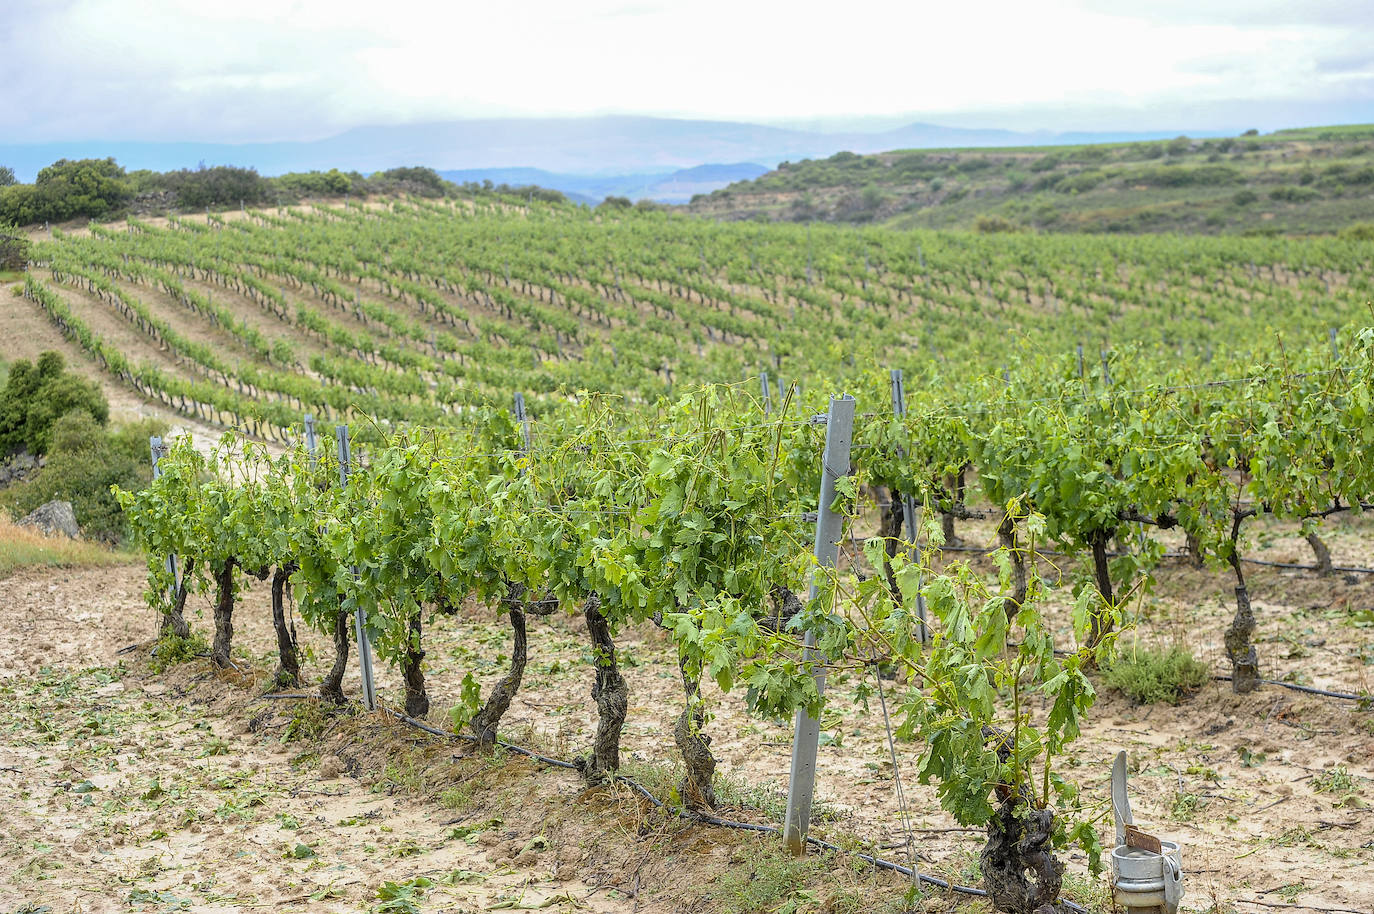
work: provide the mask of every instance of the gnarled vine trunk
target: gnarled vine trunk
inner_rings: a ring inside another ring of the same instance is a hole
[[[889,561],[896,556],[901,546],[900,536],[903,526],[904,514],[901,496],[895,489],[890,489],[888,504],[881,514],[879,536],[883,539],[887,558],[889,562],[886,572],[887,583],[893,602],[900,605],[901,599],[894,572]],[[914,538],[914,531],[908,531],[908,535]]]
[[[988,824],[988,841],[980,856],[980,866],[986,891],[995,910],[1012,914],[1061,914],[1064,910],[1059,902],[1064,864],[1053,856],[1051,842],[1055,816],[1051,809],[1017,809],[1025,802],[1014,794],[1002,800]]]
[[[1316,561],[1318,573],[1324,576],[1333,574],[1333,564],[1329,549],[1316,532],[1312,531],[1306,534],[1305,538],[1312,550]]]
[[[342,681],[347,665],[349,654],[349,629],[350,618],[348,613],[342,609],[336,612],[333,639],[335,650],[334,663],[320,685],[320,697],[337,704],[344,704],[346,699],[342,690]]]
[[[489,746],[495,744],[499,722],[508,709],[520,686],[527,661],[527,632],[524,605],[525,586],[517,583],[509,583],[507,593],[508,615],[513,634],[513,646],[510,672],[496,684],[483,707],[473,716],[469,724],[480,745]]]
[[[1256,649],[1251,640],[1256,624],[1242,569],[1238,548],[1238,537],[1241,520],[1239,516],[1233,522],[1230,553],[1228,557],[1237,581],[1235,591],[1237,608],[1231,624],[1224,633],[1224,645],[1232,667],[1232,686],[1234,694],[1242,694],[1253,691],[1259,687],[1260,679]]]
[[[1019,548],[1016,532],[1015,520],[1012,515],[1004,515],[997,530],[1000,546],[1008,551],[1012,562],[1013,584],[1013,595],[1003,600],[1003,608],[1009,621],[1015,616],[1025,602],[1028,591],[1028,582],[1025,556]]]
[[[1203,568],[1204,562],[1200,540],[1192,531],[1185,531],[1185,550],[1188,557],[1189,564],[1195,568]]]
[[[409,641],[401,665],[406,697],[405,706],[407,715],[414,718],[424,718],[429,712],[430,704],[426,688],[422,667],[422,663],[425,653],[422,647],[422,625],[419,607],[409,621]]]
[[[299,664],[300,656],[294,624],[287,619],[285,611],[285,595],[290,586],[289,578],[294,569],[292,564],[277,567],[273,575],[271,593],[273,620],[278,649],[279,665],[273,676],[273,688],[284,689],[298,687],[300,683],[300,673]]]
[[[773,604],[772,612],[758,621],[759,628],[768,631],[779,633],[785,631],[792,618],[804,608],[800,598],[788,588],[777,584],[770,590],[770,598]]]
[[[1103,610],[1091,615],[1087,647],[1095,648],[1112,629],[1113,625],[1109,612],[1115,603],[1107,555],[1107,546],[1113,531],[1101,530],[1090,534],[1089,539],[1093,561],[1095,583],[1104,604]]]
[[[190,630],[184,616],[184,610],[188,594],[188,588],[195,566],[195,558],[186,558],[180,581],[176,586],[172,607],[160,618],[158,637],[163,638],[171,636],[183,639],[189,637]]]
[[[217,590],[217,597],[214,613],[215,631],[211,654],[211,659],[215,666],[222,668],[232,668],[231,654],[233,633],[232,614],[234,606],[234,572],[237,562],[232,558],[226,560],[213,569]]]
[[[717,802],[712,783],[716,762],[710,750],[710,737],[701,732],[705,722],[705,712],[700,701],[700,679],[689,674],[684,660],[680,658],[680,666],[688,705],[677,719],[674,731],[676,745],[683,756],[686,774],[680,784],[679,792],[684,804],[691,809],[713,808]]]
[[[600,599],[593,594],[584,605],[584,616],[592,645],[596,674],[592,695],[598,707],[598,724],[593,743],[591,757],[586,763],[584,772],[589,781],[599,782],[619,769],[619,743],[628,707],[628,685],[618,670],[614,645],[607,620],[600,610]]]
[[[953,503],[956,508],[963,505],[967,465],[960,468],[957,474],[946,476],[944,483],[946,488],[950,493]],[[941,524],[944,541],[948,545],[954,545],[960,542],[955,533],[954,519],[956,511],[942,512]]]

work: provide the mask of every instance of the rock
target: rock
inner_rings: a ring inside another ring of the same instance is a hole
[[[0,487],[23,481],[43,465],[44,461],[24,451],[22,451],[0,464]]]
[[[327,780],[338,778],[342,772],[343,768],[341,761],[337,756],[329,756],[322,760],[320,767],[320,775],[322,779]]]
[[[70,538],[77,538],[80,532],[71,502],[65,501],[51,501],[37,508],[17,524],[21,526],[33,527],[49,536],[64,534]]]

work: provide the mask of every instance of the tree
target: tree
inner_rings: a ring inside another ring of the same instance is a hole
[[[131,200],[133,190],[124,170],[112,157],[106,159],[60,160],[40,171],[33,185],[17,184],[0,189],[0,219],[22,225],[44,222],[58,222],[83,217],[92,218],[105,215]]]
[[[0,166],[0,187],[11,186],[18,183],[17,178],[13,169],[7,166]]]
[[[26,238],[20,235],[13,226],[0,219],[0,271],[19,271],[25,269],[29,258],[29,244]]]
[[[24,449],[36,454],[46,453],[51,441],[51,427],[61,417],[74,410],[83,410],[102,426],[108,422],[109,406],[98,386],[66,371],[63,356],[54,350],[41,353],[36,365],[21,359],[12,365],[6,385],[0,395],[0,455]]]
[[[62,221],[73,218],[101,216],[127,202],[133,196],[124,169],[111,157],[104,159],[61,160],[41,170],[38,174],[35,184],[40,219],[47,221]]]
[[[197,170],[183,169],[160,176],[156,183],[163,188],[175,192],[179,206],[189,209],[202,209],[210,206],[260,203],[268,200],[271,194],[271,185],[253,169],[230,166],[206,167],[202,164]],[[345,191],[348,186],[347,178],[341,175]]]

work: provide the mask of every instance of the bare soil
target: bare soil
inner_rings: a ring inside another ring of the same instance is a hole
[[[183,901],[197,912],[256,905],[295,910],[368,909],[385,883],[428,878],[422,909],[477,910],[497,906],[676,911],[746,911],[742,886],[761,886],[776,839],[664,820],[623,789],[588,791],[575,774],[507,757],[467,757],[468,748],[418,733],[381,714],[324,714],[317,702],[258,700],[274,661],[267,587],[253,583],[236,610],[236,656],[252,675],[224,677],[200,659],[154,675],[142,650],[118,653],[151,637],[155,622],[142,600],[142,567],[21,573],[0,584],[0,686],[9,698],[0,714],[0,790],[7,826],[0,838],[0,901],[45,902],[57,910],[159,910]],[[1122,748],[1132,758],[1132,804],[1141,827],[1184,845],[1187,911],[1374,911],[1374,714],[1365,706],[1268,686],[1245,697],[1214,681],[1178,706],[1136,706],[1107,687],[1062,771],[1105,804],[1110,760]],[[1369,691],[1374,653],[1374,575],[1333,576],[1252,566],[1246,573],[1261,625],[1257,638],[1266,677],[1345,691]],[[833,679],[819,762],[817,835],[847,846],[901,845],[886,727],[876,702],[867,710],[853,701],[858,678],[843,674]],[[501,727],[506,738],[565,759],[587,749],[595,724],[588,642],[579,615],[532,621],[526,682]],[[683,706],[674,653],[664,633],[646,626],[617,634],[631,700],[622,746],[625,769],[662,795],[676,784],[672,723]],[[739,696],[710,689],[711,735],[729,817],[775,824],[787,780],[790,727],[749,717]],[[1233,609],[1230,574],[1169,563],[1139,608],[1137,636],[1148,643],[1184,642],[1217,672],[1226,672],[1220,637]],[[504,672],[511,636],[494,609],[470,604],[425,630],[432,723],[443,728],[467,671],[489,688]],[[896,743],[923,871],[975,885],[981,835],[957,830],[929,788],[914,783],[919,747]],[[902,885],[860,866],[800,876],[765,909],[844,912],[897,905]],[[1338,564],[1368,564],[1369,521],[1334,519],[1323,532]],[[1277,561],[1311,561],[1293,529],[1256,524],[1249,554]],[[1105,883],[1072,858],[1068,895],[1101,910]],[[333,656],[325,638],[304,631],[307,682],[317,682]],[[380,696],[389,707],[402,705],[400,673],[378,666]],[[931,896],[933,909],[986,910],[983,901]],[[961,523],[966,543],[993,540],[990,525]],[[193,628],[209,630],[210,601],[194,597]],[[344,689],[357,695],[356,667],[351,665]],[[740,867],[755,867],[744,883],[732,882]]]

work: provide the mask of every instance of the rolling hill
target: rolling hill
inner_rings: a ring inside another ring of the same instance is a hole
[[[691,202],[690,212],[715,218],[874,223],[896,228],[959,228],[1126,233],[1149,232],[1296,234],[1331,233],[1374,215],[1374,125],[1279,130],[1275,134],[1205,139],[1181,137],[1166,141],[985,149],[897,150],[867,156],[843,151],[822,160],[787,162],[757,180],[736,183]]]

